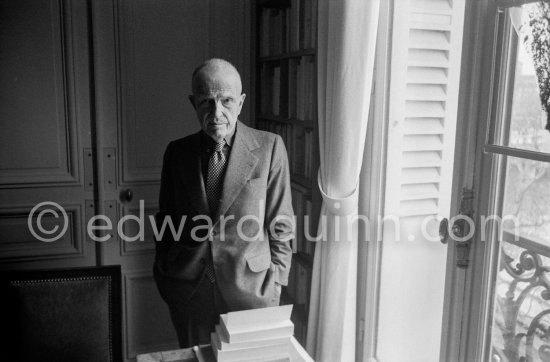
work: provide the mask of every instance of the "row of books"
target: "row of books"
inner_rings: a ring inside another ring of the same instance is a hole
[[[289,117],[295,117],[304,120],[312,120],[314,117],[314,111],[316,95],[317,92],[315,88],[316,71],[315,60],[313,56],[305,56],[300,59],[294,59],[289,61],[289,73],[288,96],[288,113]]]
[[[260,56],[266,56],[278,54],[291,51],[297,51],[301,49],[315,48],[316,44],[317,10],[317,0],[291,0],[290,7],[281,9],[277,8],[262,8],[260,15]]]
[[[293,336],[294,325],[291,319],[292,305],[279,306],[234,312],[220,315],[219,323],[211,335],[211,345],[217,362],[250,361],[260,361],[281,362],[285,361],[298,362],[314,362]]]
[[[289,165],[291,173],[302,177],[308,180],[314,180],[316,169],[315,171],[313,159],[314,155],[313,139],[313,129],[296,126],[290,123],[287,123],[263,119],[259,119],[256,123],[257,128],[280,135],[284,142],[289,159]]]
[[[314,119],[315,113],[315,102],[316,96],[315,82],[316,70],[314,56],[304,56],[300,58],[289,59],[287,63],[274,65],[267,63],[263,63],[261,67],[261,77],[260,81],[261,87],[261,113],[303,120],[310,120]]]

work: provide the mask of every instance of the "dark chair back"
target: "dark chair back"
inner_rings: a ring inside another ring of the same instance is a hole
[[[121,275],[120,266],[109,266],[58,270],[5,272],[0,273],[0,296],[5,301],[2,313],[4,317],[1,326],[9,343],[1,353],[5,356],[14,356],[8,360],[19,361],[95,361],[122,361],[121,340]]]

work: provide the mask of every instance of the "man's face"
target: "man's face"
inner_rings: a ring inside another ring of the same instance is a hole
[[[202,129],[207,134],[216,142],[220,142],[225,137],[233,132],[246,95],[241,93],[241,83],[239,77],[234,72],[229,69],[218,69],[212,70],[206,69],[197,74],[196,85],[193,96],[189,97],[195,109]]]

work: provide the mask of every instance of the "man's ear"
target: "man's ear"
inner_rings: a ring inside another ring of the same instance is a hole
[[[194,96],[193,95],[189,95],[188,98],[192,105],[195,110],[196,108],[194,98]]]
[[[246,97],[246,94],[242,93],[239,98],[238,113],[238,115],[240,115],[244,101]]]

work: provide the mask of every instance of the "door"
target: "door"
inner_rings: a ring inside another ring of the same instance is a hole
[[[246,7],[240,2],[189,0],[140,1],[120,0],[93,2],[92,8],[97,146],[99,195],[99,212],[107,217],[113,229],[102,231],[106,240],[100,243],[98,261],[102,264],[121,264],[123,277],[124,337],[127,358],[133,358],[140,353],[177,348],[176,337],[168,313],[168,309],[158,293],[152,274],[155,249],[151,219],[158,209],[159,182],[164,151],[169,142],[198,131],[200,127],[192,106],[187,99],[191,89],[191,76],[195,67],[209,57],[216,55],[233,61],[242,72],[246,90],[247,72],[241,60],[245,59],[243,23]],[[223,22],[230,17],[231,22]]]
[[[101,244],[100,259],[101,264],[121,264],[123,273],[125,338],[128,357],[144,352],[174,348],[176,339],[166,308],[157,291],[152,275],[155,248],[150,217],[157,211],[160,174],[164,149],[170,141],[197,131],[199,125],[187,99],[190,89],[190,77],[195,66],[209,56],[209,9],[200,1],[174,1],[157,3],[148,1],[118,1],[113,3],[99,2],[94,5],[94,25],[96,65],[98,159],[102,161],[98,174],[102,186],[99,198],[102,212],[110,219],[113,226],[110,239]],[[203,29],[202,34],[192,29]]]
[[[101,184],[99,196],[100,213],[108,217],[113,228],[103,231],[104,241],[100,243],[99,263],[107,265],[121,264],[123,277],[124,335],[127,357],[133,357],[140,353],[177,348],[176,338],[166,307],[157,290],[152,274],[155,247],[150,219],[158,209],[159,182],[164,149],[170,141],[196,131],[198,124],[187,99],[191,75],[194,67],[209,56],[208,31],[198,36],[190,29],[202,29],[208,22],[208,8],[204,8],[199,1],[175,1],[160,3],[148,1],[95,2],[93,9],[96,101],[97,155],[99,161],[98,179]]]
[[[471,244],[451,241],[452,246],[448,260],[454,264],[447,271],[445,327],[441,359],[463,361],[550,361],[550,181],[550,133],[545,127],[547,116],[541,105],[539,78],[548,69],[550,4],[502,1],[484,1],[470,6],[468,10],[472,16],[469,41],[471,60],[465,67],[473,77],[462,86],[464,104],[470,104],[469,121],[465,122],[465,146],[462,150],[464,161],[460,164],[462,176],[457,178],[456,188],[463,186],[474,191],[462,198],[463,211],[473,213]],[[467,232],[460,224],[457,232]],[[456,266],[462,260],[462,269]]]

